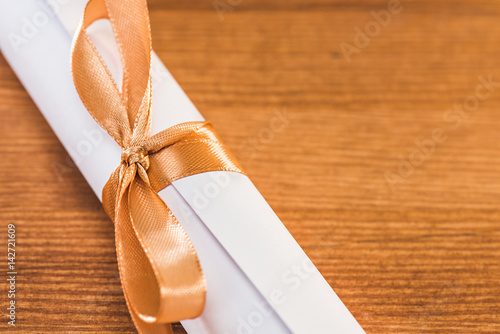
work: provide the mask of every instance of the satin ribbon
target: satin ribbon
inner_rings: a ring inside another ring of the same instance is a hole
[[[203,310],[205,302],[206,283],[195,251],[187,235],[170,210],[156,193],[175,180],[188,176],[209,171],[229,171],[244,173],[234,157],[222,143],[209,122],[194,122],[182,123],[150,137],[151,117],[151,37],[147,5],[145,0],[90,0],[85,10],[80,26],[75,35],[72,53],[72,70],[75,86],[82,101],[94,119],[123,149],[120,166],[114,171],[103,190],[103,206],[114,222],[116,248],[122,286],[128,307],[139,333],[173,333],[169,323],[199,316]],[[90,24],[101,18],[109,18],[120,51],[123,70],[123,83],[120,91],[103,60],[86,32]]]

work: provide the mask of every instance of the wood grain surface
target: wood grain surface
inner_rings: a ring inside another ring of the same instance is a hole
[[[219,0],[215,9],[212,0],[190,1],[150,0],[154,49],[204,116],[213,122],[225,141],[245,167],[252,180],[367,333],[500,333],[500,84],[500,16],[500,4],[497,0],[463,1],[402,1],[398,8],[393,1],[371,0]],[[7,327],[7,283],[0,283],[0,331],[26,333],[135,333],[121,291],[115,256],[113,229],[99,202],[4,59],[0,57],[0,223],[2,270],[6,272],[7,224],[15,224],[17,245],[17,327]],[[372,13],[396,8],[397,13],[379,18],[383,24],[375,23]],[[282,117],[284,127],[273,127],[275,117]],[[176,324],[176,334],[185,332]]]

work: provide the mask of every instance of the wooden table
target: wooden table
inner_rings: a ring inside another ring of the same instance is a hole
[[[373,0],[356,1],[338,0],[217,0],[217,11],[211,0],[168,1],[152,0],[150,4],[154,49],[202,113],[214,123],[228,146],[234,151],[259,189],[367,333],[500,333],[500,277],[500,85],[481,83],[487,81],[500,82],[500,3],[494,0],[466,1],[402,1],[399,7],[391,1]],[[22,333],[134,333],[119,283],[112,226],[97,199],[3,58],[0,59],[0,156],[0,218],[2,258],[6,261],[7,224],[16,225],[18,278],[17,293],[17,327],[9,330]],[[1,332],[6,331],[7,283],[0,284]],[[283,117],[285,127],[272,127],[275,117]],[[384,10],[387,15],[379,15],[379,24],[371,13]],[[175,333],[184,332],[178,324]]]

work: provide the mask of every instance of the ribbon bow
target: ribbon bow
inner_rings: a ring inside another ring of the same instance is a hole
[[[76,33],[72,53],[72,70],[75,86],[82,101],[94,119],[123,149],[120,164],[110,177],[103,190],[103,204],[106,211],[114,222],[116,248],[121,280],[128,307],[139,333],[172,333],[169,323],[199,316],[204,309],[206,285],[196,253],[186,233],[157,193],[172,182],[183,177],[209,171],[229,171],[244,173],[234,157],[221,142],[210,122],[191,122],[179,124],[150,137],[151,117],[151,37],[147,5],[145,0],[90,0],[85,9],[81,24]],[[101,18],[109,18],[118,45],[123,67],[123,82],[121,92],[86,31],[90,24]]]

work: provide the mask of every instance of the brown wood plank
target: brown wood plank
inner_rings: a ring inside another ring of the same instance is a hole
[[[245,0],[223,13],[223,21],[210,1],[150,1],[154,49],[199,109],[209,119],[245,167],[255,184],[363,327],[369,333],[500,333],[500,277],[500,153],[499,87],[461,118],[447,111],[475,94],[479,75],[500,83],[500,3],[496,1],[402,1],[402,10],[347,62],[340,43],[354,44],[354,27],[364,28],[373,18],[369,12],[387,9],[388,1],[374,0],[355,1],[337,0]],[[1,256],[6,257],[7,224],[16,224],[18,279],[16,328],[8,330],[23,333],[135,333],[120,288],[114,248],[113,228],[98,201],[4,59],[0,57],[0,157],[0,202]],[[7,284],[0,284],[1,332],[6,331]],[[269,135],[270,121],[281,114],[287,125]],[[418,156],[416,141],[433,147],[431,153]],[[429,144],[440,128],[447,139]],[[400,177],[391,189],[384,174]],[[407,164],[400,174],[401,157]],[[65,167],[60,175],[53,166]]]

